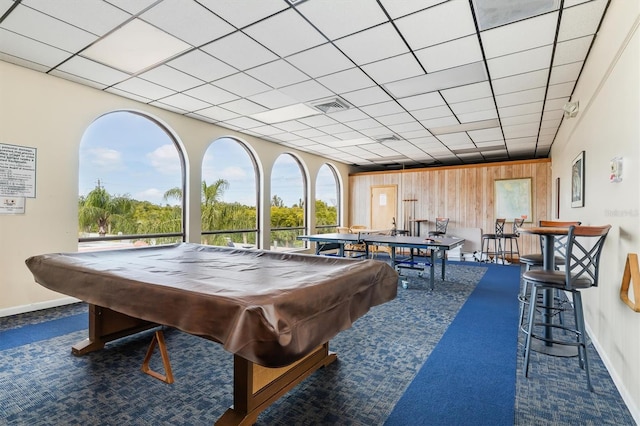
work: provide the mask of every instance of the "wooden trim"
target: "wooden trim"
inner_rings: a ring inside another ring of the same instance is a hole
[[[174,382],[174,378],[172,372],[169,357],[162,330],[157,330],[154,335],[142,364],[141,370],[145,373],[166,383],[170,384]],[[153,353],[156,346],[158,346],[161,355],[163,366],[165,371],[165,375],[152,370],[149,365]]]
[[[640,273],[637,254],[633,253],[629,253],[626,261],[620,292],[620,299],[626,304],[635,312],[640,312]],[[628,294],[631,281],[633,284],[633,291],[634,301],[630,299]]]
[[[441,166],[395,170],[360,172],[350,173],[349,176],[363,176],[368,175],[408,173],[426,171],[435,171],[467,169],[480,168],[510,166],[528,164],[550,163],[552,160],[549,158],[540,158],[542,159],[522,160],[517,160],[501,162],[471,164],[465,165]]]

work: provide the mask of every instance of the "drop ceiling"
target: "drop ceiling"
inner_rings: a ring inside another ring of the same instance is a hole
[[[0,60],[9,62],[280,144],[355,166],[361,171],[480,163],[547,157],[564,116],[563,107],[571,98],[608,4],[608,0],[287,0],[0,0]]]

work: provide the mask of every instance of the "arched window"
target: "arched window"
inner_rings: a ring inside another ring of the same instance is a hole
[[[258,177],[256,162],[254,157],[244,144],[232,138],[222,138],[213,142],[207,150],[203,159],[201,196],[202,244],[251,248],[257,247],[258,239],[258,195],[257,191]]]
[[[274,163],[271,176],[271,250],[290,250],[304,247],[304,243],[296,239],[297,235],[302,235],[305,230],[306,204],[306,178],[300,163],[292,154],[281,154]]]
[[[178,143],[168,130],[156,121],[136,112],[118,111],[106,114],[95,120],[85,131],[79,147],[79,250],[90,250],[102,247],[113,248],[134,245],[162,244],[184,241],[184,202],[182,196],[184,188],[184,157]]]
[[[315,217],[316,221],[316,233],[322,233],[335,232],[338,223],[340,202],[340,193],[338,180],[336,172],[331,165],[325,163],[319,170],[316,181]]]

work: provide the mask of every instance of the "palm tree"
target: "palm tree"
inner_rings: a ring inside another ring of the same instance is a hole
[[[88,193],[86,197],[82,197],[79,202],[79,224],[81,228],[89,228],[96,224],[99,236],[105,236],[110,229],[112,224],[118,224],[122,231],[126,231],[132,226],[130,216],[133,206],[132,201],[127,195],[119,196],[111,196],[98,180],[96,188]]]
[[[201,216],[202,228],[207,230],[216,229],[216,220],[220,217],[218,206],[221,200],[225,190],[229,188],[229,183],[224,179],[218,179],[212,185],[207,185],[205,180],[202,181],[201,196]],[[176,187],[170,189],[165,192],[164,197],[165,200],[172,198],[182,201],[183,197],[183,192],[181,188]]]

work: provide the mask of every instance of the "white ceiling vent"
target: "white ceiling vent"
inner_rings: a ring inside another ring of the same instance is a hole
[[[310,105],[326,114],[346,110],[350,108],[350,105],[345,101],[339,98],[330,98],[332,99],[327,99],[315,102]]]

